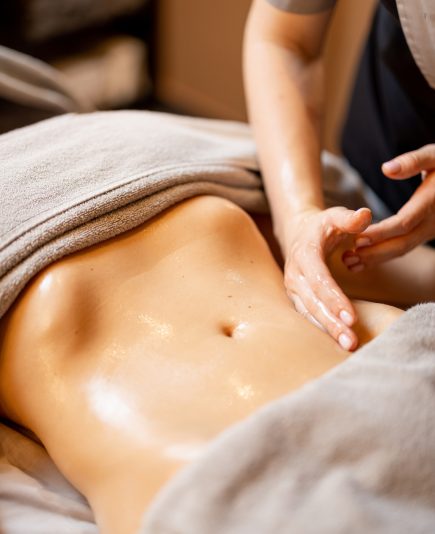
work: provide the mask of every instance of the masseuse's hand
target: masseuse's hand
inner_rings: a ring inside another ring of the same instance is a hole
[[[402,180],[422,172],[423,181],[406,204],[394,215],[378,223],[371,226],[359,236],[355,243],[356,247],[354,251],[347,251],[343,256],[343,261],[347,265],[351,264],[353,270],[360,271],[369,266],[403,255],[419,245],[435,237],[435,144],[425,146],[418,150],[401,155],[383,165],[382,170],[389,179]]]
[[[366,229],[371,221],[371,211],[365,207],[355,212],[340,206],[324,210],[314,210],[292,217],[286,232],[285,240],[286,246],[285,283],[287,292],[294,304],[297,311],[328,332],[346,350],[354,350],[359,342],[351,327],[357,318],[351,303],[334,280],[325,263],[327,257],[348,234],[358,234]]]

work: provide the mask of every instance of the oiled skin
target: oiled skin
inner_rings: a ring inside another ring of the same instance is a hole
[[[282,275],[262,237],[247,214],[228,201],[211,197],[200,197],[182,203],[135,230],[54,263],[32,281],[0,327],[0,404],[7,417],[36,433],[62,472],[89,500],[102,533],[125,534],[136,532],[147,504],[161,486],[181,466],[195,458],[211,438],[257,408],[319,376],[348,357],[334,340],[293,311],[284,289]],[[368,341],[402,312],[384,305],[359,303],[360,337]]]

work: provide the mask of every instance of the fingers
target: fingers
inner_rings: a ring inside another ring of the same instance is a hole
[[[432,211],[435,201],[435,180],[429,179],[420,185],[414,193],[409,201],[400,209],[398,213],[384,220],[369,227],[355,242],[356,248],[364,247],[378,243],[397,237],[409,234],[424,220],[428,213]]]
[[[363,232],[370,224],[372,219],[371,210],[368,208],[361,208],[356,211],[340,207],[327,210],[324,224],[332,229],[338,229],[340,232],[354,234]]]
[[[295,294],[300,299],[299,306],[299,310],[307,310],[302,314],[311,320],[314,324],[319,323],[322,325],[322,329],[326,330],[340,345],[345,350],[353,350],[357,347],[358,341],[354,332],[332,313],[324,303],[318,297],[305,277],[301,274],[293,285],[296,293],[289,294],[293,301]]]
[[[300,298],[297,294],[293,293],[290,294],[292,295],[290,295],[296,310],[298,313],[306,318],[315,326],[321,330],[325,332],[326,332],[326,330],[321,323],[318,322],[308,311]]]
[[[435,144],[428,144],[417,150],[405,153],[383,164],[382,169],[383,173],[390,178],[395,179],[405,179],[415,175],[423,171],[431,170],[435,168]]]
[[[320,324],[345,350],[354,350],[358,344],[358,338],[351,328],[356,320],[356,313],[351,303],[336,283],[325,263],[325,256],[331,251],[349,234],[357,234],[365,230],[371,221],[371,210],[364,208],[357,211],[349,210],[343,207],[337,207],[307,216],[300,220],[293,218],[288,250],[288,256],[285,268],[285,283],[288,295],[293,300],[296,309],[317,326]]]
[[[408,222],[408,220],[399,216],[399,214],[396,214],[378,223],[374,224],[356,239],[355,244],[357,251],[362,248],[382,242],[405,234],[412,230],[414,225],[412,220]]]
[[[354,309],[349,300],[336,284],[318,252],[306,248],[303,253],[303,257],[294,256],[291,268],[286,268],[285,280],[289,295],[295,304],[295,308],[317,326],[321,325],[345,350],[354,350],[358,343],[358,339],[350,327],[355,321],[356,317]]]
[[[383,241],[374,245],[357,249],[353,252],[347,250],[343,255],[343,262],[351,272],[361,272],[366,268],[387,261],[405,254],[426,240],[424,225],[420,225],[408,234]]]

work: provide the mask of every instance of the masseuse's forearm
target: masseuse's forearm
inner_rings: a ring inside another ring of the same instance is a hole
[[[255,26],[257,21],[249,21],[245,35],[244,60],[244,77],[250,118],[256,140],[266,188],[274,220],[275,232],[282,246],[285,239],[286,226],[292,214],[323,206],[321,180],[320,151],[320,136],[322,117],[322,66],[319,59],[303,57],[300,53],[258,36]]]
[[[275,234],[281,246],[285,261],[284,280],[286,291],[296,310],[317,325],[323,328],[346,350],[355,349],[359,341],[351,328],[357,318],[352,304],[333,279],[325,263],[325,258],[337,245],[344,235],[364,231],[371,220],[369,211],[355,212],[340,207],[323,210],[320,156],[323,92],[321,55],[324,38],[330,20],[331,10],[302,14],[277,8],[280,4],[262,0],[254,0],[248,20],[245,36],[244,56],[244,74],[250,119],[254,130],[267,195],[270,203]]]

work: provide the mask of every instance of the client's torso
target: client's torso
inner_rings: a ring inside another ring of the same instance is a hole
[[[54,460],[69,479],[89,498],[98,516],[99,509],[104,510],[112,497],[119,508],[119,495],[125,496],[120,509],[109,520],[102,510],[99,521],[107,531],[128,533],[128,526],[114,525],[131,512],[141,508],[180,465],[195,459],[209,440],[233,423],[252,413],[257,407],[285,394],[341,362],[347,355],[334,341],[293,311],[283,287],[282,276],[263,239],[248,216],[228,201],[207,197],[188,200],[136,230],[55,263],[34,279],[3,323],[3,340],[1,345],[0,398],[3,409],[10,418],[32,430],[44,443]],[[362,321],[390,320],[391,308],[361,308]]]

